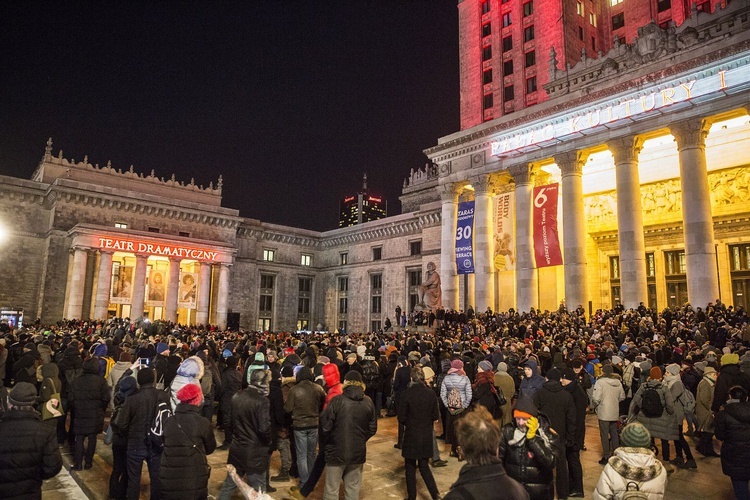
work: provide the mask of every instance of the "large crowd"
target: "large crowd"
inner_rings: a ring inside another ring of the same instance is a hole
[[[346,500],[359,499],[368,440],[376,434],[379,418],[398,419],[397,447],[405,460],[407,498],[417,499],[417,469],[432,499],[494,498],[547,499],[585,496],[580,451],[585,447],[586,413],[596,413],[602,445],[602,471],[592,495],[597,499],[615,499],[634,491],[646,498],[662,499],[670,472],[698,468],[687,436],[696,438],[695,452],[716,457],[715,438],[722,442],[721,464],[739,499],[749,498],[750,460],[750,321],[745,310],[716,302],[704,308],[687,306],[657,312],[648,308],[599,310],[587,317],[583,309],[521,312],[438,311],[407,316],[398,307],[396,329],[367,333],[245,332],[115,319],[104,322],[65,321],[53,326],[0,327],[0,498],[41,498],[41,481],[55,476],[62,468],[61,447],[71,447],[74,470],[91,468],[100,433],[113,453],[109,498],[138,499],[144,461],[149,471],[151,498],[207,498],[210,469],[206,457],[216,449],[228,450],[228,471],[217,497],[228,500],[237,489],[249,499],[272,491],[291,480],[290,497],[303,499],[313,491],[324,472],[324,499],[337,499],[342,483]],[[450,445],[450,458],[465,462],[452,488],[441,497],[432,471],[446,464],[437,441]],[[271,454],[279,453],[280,470],[271,470]]]

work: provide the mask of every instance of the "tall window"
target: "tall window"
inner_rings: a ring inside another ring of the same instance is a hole
[[[275,259],[275,250],[269,249],[264,249],[263,252],[263,261],[269,262],[273,262]]]
[[[597,25],[597,18],[595,13],[594,12],[590,12],[592,13],[589,13],[589,19],[591,26],[596,27]]]
[[[513,64],[513,60],[511,59],[506,61],[503,64],[503,72],[504,76],[508,76],[513,74],[514,65]]]
[[[535,51],[532,51],[525,53],[525,67],[528,68],[535,65]]]
[[[338,290],[341,292],[346,292],[348,291],[349,283],[348,277],[339,277],[338,282]]]
[[[526,17],[533,14],[533,1],[530,1],[523,4],[523,16]]]
[[[491,46],[487,46],[482,49],[482,61],[487,61],[491,59],[492,57],[492,48]]]
[[[493,80],[493,76],[492,69],[489,69],[483,72],[483,84],[488,84],[492,82]]]
[[[413,311],[415,306],[419,303],[419,287],[422,282],[422,272],[421,268],[416,268],[407,270],[407,278],[409,298],[409,308],[407,312]]]
[[[273,303],[275,279],[275,275],[265,274],[261,274],[260,279],[259,312],[259,318],[262,322],[261,328],[265,330],[270,329],[271,321],[273,314]]]
[[[576,4],[577,13],[579,16],[583,16],[584,14],[584,7],[582,2],[580,1],[579,0]]]
[[[506,52],[512,50],[513,47],[512,36],[507,36],[502,39],[502,50]]]
[[[524,42],[528,42],[534,39],[534,25],[530,25],[524,29]]]
[[[491,94],[485,94],[483,97],[483,108],[484,110],[493,108],[494,103],[494,99],[493,94],[489,93]]]
[[[536,92],[537,88],[537,83],[535,75],[534,77],[528,78],[526,81],[526,92],[527,94],[531,93]]]
[[[509,86],[504,87],[504,102],[509,102],[514,100],[514,86],[511,85]]]
[[[657,11],[659,12],[663,12],[670,9],[671,7],[671,0],[658,0],[657,3]]]
[[[685,252],[684,251],[671,251],[665,252],[665,275],[677,275],[686,274],[686,265]]]
[[[310,277],[299,277],[298,280],[298,329],[303,329],[300,325],[308,325],[310,317],[310,306],[312,290],[312,283],[313,279]]]
[[[624,27],[625,23],[624,14],[624,12],[616,15],[612,17],[612,29],[615,30],[619,29]]]
[[[490,0],[484,0],[481,5],[482,14],[486,14],[486,13],[490,12],[491,8]]]
[[[483,38],[488,36],[491,35],[492,30],[491,27],[491,23],[487,23],[483,25],[482,26],[482,36]]]
[[[503,27],[507,27],[511,25],[512,23],[512,17],[510,12],[508,12],[502,15],[502,25]]]
[[[619,256],[609,256],[610,266],[610,279],[619,279],[620,277]]]
[[[340,253],[340,265],[346,265],[348,262],[348,253],[346,252],[342,252],[344,253]]]
[[[578,29],[578,35],[580,40],[583,40],[584,38],[584,30],[582,26],[579,26]]]
[[[338,282],[338,319],[339,329],[344,329],[346,328],[348,309],[348,296],[349,280],[347,276],[339,276],[337,280]]]

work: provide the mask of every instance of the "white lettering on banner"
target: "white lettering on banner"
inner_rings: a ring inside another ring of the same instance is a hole
[[[209,261],[216,261],[219,252],[201,249],[171,245],[137,242],[121,239],[99,237],[98,239],[99,243],[99,248],[109,250],[138,253],[162,256],[182,258]]]
[[[747,62],[743,60],[744,65],[732,65],[728,63],[722,66],[733,68],[703,71],[685,79],[677,80],[592,106],[583,107],[559,117],[526,127],[500,136],[491,142],[491,155],[498,156],[526,147],[556,139],[560,141],[571,139],[588,130],[602,126],[612,128],[628,124],[628,118],[652,111],[666,112],[669,106],[714,93],[720,93],[731,87],[750,81],[750,72]]]

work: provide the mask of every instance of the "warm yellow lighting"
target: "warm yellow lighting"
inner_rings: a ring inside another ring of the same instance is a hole
[[[4,224],[0,223],[0,245],[4,244],[8,241],[10,234],[8,230]]]
[[[724,130],[736,128],[743,127],[747,126],[749,122],[747,115],[742,115],[737,117],[712,123],[711,127],[709,131],[709,135],[714,132],[718,130]]]

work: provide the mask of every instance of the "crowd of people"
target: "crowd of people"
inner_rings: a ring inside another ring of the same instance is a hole
[[[143,461],[149,470],[151,498],[207,498],[210,470],[207,458],[216,449],[228,450],[229,471],[217,496],[227,500],[239,486],[241,491],[272,492],[284,482],[294,482],[288,493],[295,499],[310,495],[325,472],[324,499],[338,498],[342,483],[346,499],[359,498],[369,439],[377,433],[379,418],[395,418],[399,427],[395,445],[404,458],[407,498],[417,499],[417,469],[432,499],[441,498],[432,471],[446,465],[438,440],[450,446],[449,457],[465,462],[446,499],[493,498],[492,492],[503,491],[503,498],[559,499],[585,496],[580,453],[585,448],[586,414],[594,412],[600,428],[603,469],[592,495],[598,499],[621,498],[626,491],[637,491],[649,498],[663,498],[668,476],[676,468],[697,469],[693,452],[716,457],[714,438],[722,442],[721,464],[739,499],[750,498],[750,350],[750,319],[742,308],[727,307],[718,301],[703,308],[684,307],[656,312],[647,308],[600,310],[587,317],[582,308],[549,312],[436,311],[434,329],[427,334],[400,328],[364,334],[239,332],[122,320],[103,322],[68,321],[52,326],[33,325],[22,329],[4,329],[0,344],[0,498],[40,498],[41,482],[62,470],[60,447],[71,447],[74,470],[91,469],[99,435],[113,448],[109,498],[139,498]],[[271,454],[279,453],[280,470],[271,472]],[[693,450],[686,437],[696,438]]]

